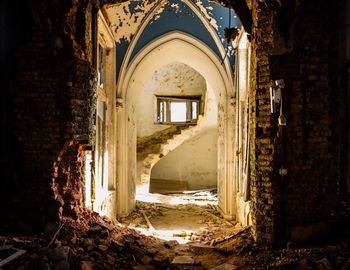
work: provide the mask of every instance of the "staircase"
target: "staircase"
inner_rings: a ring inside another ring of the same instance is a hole
[[[160,159],[192,137],[198,132],[199,128],[199,121],[202,119],[198,119],[197,125],[189,125],[189,124],[173,126],[164,130],[156,132],[148,137],[137,138],[137,150],[138,172],[141,185],[149,185],[150,179],[151,169]],[[148,187],[146,187],[147,191],[148,193]]]
[[[153,134],[149,136],[140,138],[137,138],[137,150],[138,156],[143,157],[145,157],[150,154],[155,153],[160,153],[162,146],[162,145],[167,144],[168,141],[172,139],[177,135],[181,134],[182,130],[189,128],[190,125],[179,125],[177,126],[172,126],[166,129],[156,132]]]

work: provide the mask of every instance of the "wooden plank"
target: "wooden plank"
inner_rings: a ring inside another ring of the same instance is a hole
[[[151,223],[145,212],[146,211],[141,210],[141,214],[142,213],[144,217],[151,232],[154,233],[155,231],[155,229]]]
[[[0,267],[2,267],[14,260],[25,254],[26,252],[25,250],[17,249],[13,249],[17,252],[11,255],[5,259],[1,261],[0,262]]]
[[[55,234],[53,236],[51,240],[47,246],[48,249],[54,242],[60,231],[64,225],[64,223],[61,223],[59,227]]]
[[[2,250],[6,250],[11,249],[15,246],[12,245],[2,245],[4,246],[0,246],[0,252]]]
[[[250,226],[246,226],[248,227],[245,227],[241,229],[237,232],[229,235],[227,236],[223,239],[215,241],[214,245],[217,245],[224,242],[229,240],[241,234],[249,231],[250,230]]]

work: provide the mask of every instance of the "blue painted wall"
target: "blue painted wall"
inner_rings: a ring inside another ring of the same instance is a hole
[[[156,16],[148,23],[136,44],[130,60],[131,61],[139,51],[154,39],[169,32],[177,30],[191,35],[208,45],[219,58],[222,58],[214,41],[204,25],[191,9],[190,7],[180,0],[169,0],[165,6],[163,12]],[[242,25],[235,12],[219,5],[206,0],[203,0],[201,4],[205,7],[211,7],[210,9],[206,9],[211,18],[215,20],[218,27],[215,31],[221,40],[224,48],[228,48],[224,36],[224,28],[229,26],[238,28]],[[119,71],[123,61],[124,57],[130,43],[126,40],[122,40],[117,43],[117,70]],[[131,12],[137,8],[141,1],[133,1],[128,4]],[[234,61],[232,50],[228,55],[231,64],[233,65]],[[196,8],[200,8],[197,5]]]

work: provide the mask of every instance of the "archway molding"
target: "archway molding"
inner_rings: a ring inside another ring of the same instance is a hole
[[[119,216],[128,215],[133,209],[135,202],[136,152],[136,127],[132,117],[135,109],[130,102],[131,96],[136,94],[143,86],[146,80],[151,78],[154,72],[163,66],[175,61],[183,63],[197,70],[206,80],[208,90],[214,92],[218,105],[218,127],[219,131],[218,146],[218,184],[219,206],[226,218],[234,218],[235,214],[234,170],[233,161],[235,150],[234,138],[235,116],[235,96],[232,77],[230,69],[222,65],[221,60],[208,46],[199,40],[183,32],[175,31],[162,36],[155,40],[138,53],[120,78],[117,90],[118,101],[121,105],[117,111],[117,178],[118,184],[117,211]]]

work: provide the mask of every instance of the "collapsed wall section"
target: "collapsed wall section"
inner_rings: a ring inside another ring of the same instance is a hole
[[[18,164],[17,176],[13,182],[6,184],[6,188],[0,191],[0,197],[6,197],[1,194],[6,193],[9,201],[1,204],[1,213],[0,222],[3,230],[8,225],[8,229],[19,227],[26,230],[38,229],[48,221],[58,221],[63,213],[76,216],[78,208],[82,205],[84,170],[84,150],[91,147],[94,141],[94,127],[96,96],[96,72],[92,66],[93,50],[92,44],[93,8],[97,8],[89,1],[49,1],[42,1],[30,2],[26,11],[32,18],[32,24],[22,26],[26,37],[17,49],[16,58],[16,72],[12,86],[16,119],[15,119],[18,155],[23,164]]]

